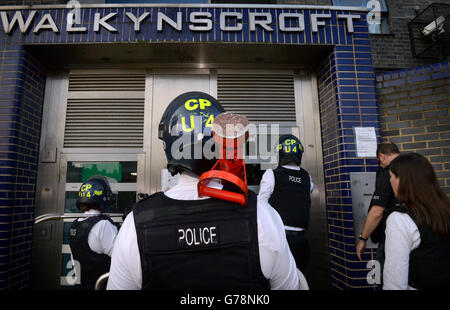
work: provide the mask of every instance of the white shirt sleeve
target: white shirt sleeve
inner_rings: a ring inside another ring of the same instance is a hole
[[[131,211],[127,216],[122,225],[117,236],[112,254],[107,290],[141,290],[142,278],[141,264],[133,213]]]
[[[385,261],[383,273],[383,290],[405,290],[412,287],[408,287],[409,265],[409,260],[411,251],[418,247],[420,243],[420,234],[416,225],[408,214],[397,212],[393,212],[388,218],[386,224]]]
[[[262,199],[267,202],[271,196],[273,192],[275,185],[275,180],[274,175],[272,169],[267,169],[263,175],[260,184],[260,186],[258,195],[258,199]]]
[[[264,275],[269,281],[272,290],[296,290],[300,289],[300,283],[301,279],[294,259],[291,253],[287,242],[283,223],[279,215],[267,202],[262,199],[258,199],[258,209],[257,213],[258,227],[258,235],[259,249],[261,269]]]
[[[88,243],[91,250],[99,254],[105,254],[111,256],[114,243],[117,233],[117,227],[107,220],[101,220],[94,225],[89,233],[88,238]]]

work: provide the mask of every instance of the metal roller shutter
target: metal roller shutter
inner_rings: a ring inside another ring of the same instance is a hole
[[[144,112],[145,80],[145,74],[137,72],[128,73],[120,72],[104,72],[100,73],[94,71],[90,72],[71,72],[69,78],[69,90],[66,114],[64,148],[90,148],[119,147],[140,148],[143,144]]]
[[[227,111],[246,115],[251,122],[295,122],[296,118],[295,109],[294,76],[288,73],[245,73],[221,72],[219,71],[217,77],[218,85],[217,87],[218,99]]]

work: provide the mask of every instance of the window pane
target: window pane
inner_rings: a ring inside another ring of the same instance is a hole
[[[381,33],[385,34],[389,34],[390,32],[389,26],[388,23],[388,19],[386,15],[384,15],[383,17],[382,15],[381,28]]]
[[[360,7],[364,6],[364,8],[368,0],[367,1],[363,0],[333,0],[333,5],[336,6],[347,6]]]
[[[333,5],[336,6],[344,6],[363,7],[367,7],[367,5],[370,0],[333,0]],[[378,0],[378,1],[380,5],[380,10],[383,12],[387,12],[387,6],[385,0]],[[375,6],[371,5],[370,5],[369,9],[373,8]]]
[[[88,179],[94,175],[102,175],[106,177],[112,178],[118,182],[127,183],[136,183],[137,177],[137,162],[99,162],[95,163],[93,162],[89,163],[85,162],[68,162],[67,167],[67,183],[80,183],[84,182]]]

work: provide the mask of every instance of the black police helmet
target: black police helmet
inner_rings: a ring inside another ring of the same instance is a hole
[[[279,138],[279,143],[277,148],[279,157],[279,166],[287,164],[293,162],[299,165],[301,164],[302,155],[304,150],[303,146],[298,138],[294,135],[288,134],[289,135],[284,135]]]
[[[208,94],[201,92],[195,91],[182,94],[172,100],[166,109],[160,121],[158,137],[163,141],[165,154],[168,162],[167,168],[172,175],[184,171],[190,171],[198,175],[211,169],[215,162],[214,155],[207,159],[203,153],[203,146],[209,139],[213,139],[212,132],[212,125],[214,118],[225,111],[218,101],[213,97]]]
[[[112,192],[108,180],[103,176],[99,175],[95,175],[90,178],[82,184],[79,191],[78,196],[76,203],[77,208],[80,209],[82,205],[87,205],[89,209],[94,208],[99,209],[103,212],[108,210],[111,205],[112,199]]]

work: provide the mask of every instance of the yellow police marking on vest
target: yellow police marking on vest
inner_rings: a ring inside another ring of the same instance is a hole
[[[211,102],[209,100],[199,98],[201,99],[191,99],[185,102],[185,107],[187,110],[192,111],[198,109],[199,106],[201,110],[203,110],[205,109],[205,107],[211,106]]]

